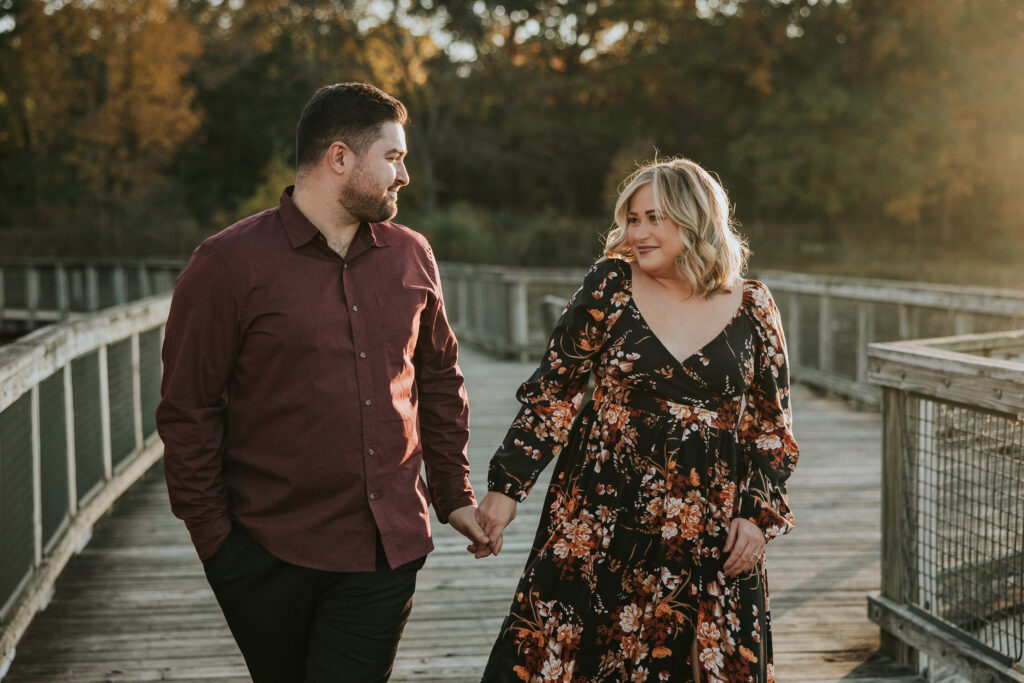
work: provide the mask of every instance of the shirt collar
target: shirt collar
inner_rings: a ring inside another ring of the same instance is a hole
[[[279,204],[279,211],[285,231],[293,248],[298,248],[310,242],[318,236],[320,232],[299,209],[296,205],[292,196],[294,185],[290,185],[283,190]],[[354,241],[364,241],[368,247],[385,247],[389,246],[383,224],[377,223],[362,223]]]

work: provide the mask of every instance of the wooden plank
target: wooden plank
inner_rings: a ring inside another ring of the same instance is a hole
[[[882,596],[871,596],[871,618],[888,632],[898,633],[900,638],[920,649],[929,651],[930,656],[953,668],[956,672],[970,681],[984,681],[988,683],[1024,683],[1024,671],[980,651],[965,640],[905,607]]]

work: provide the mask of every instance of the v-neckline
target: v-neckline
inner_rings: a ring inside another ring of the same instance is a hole
[[[730,328],[743,314],[746,303],[748,280],[744,279],[741,284],[741,298],[738,308],[719,332],[688,355],[682,358],[676,356],[653,330],[637,304],[635,298],[634,281],[631,263],[629,269],[629,302],[642,324],[667,355],[675,361],[679,366],[685,366],[694,358],[700,356],[705,349],[725,335]]]

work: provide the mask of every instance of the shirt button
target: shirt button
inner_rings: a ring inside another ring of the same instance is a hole
[[[378,492],[371,492],[369,495],[370,500],[376,500],[382,495]]]
[[[368,448],[368,454],[372,456],[373,454],[374,456],[374,449],[370,448],[369,450]]]
[[[356,312],[358,311],[358,307],[357,305],[353,305],[352,307],[352,311]]]
[[[373,402],[369,399],[366,399],[365,401],[365,405],[370,406],[372,403]]]
[[[360,352],[359,356],[360,358],[364,358],[366,357],[366,353],[364,352]]]

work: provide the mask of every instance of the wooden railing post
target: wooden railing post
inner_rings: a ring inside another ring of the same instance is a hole
[[[62,317],[66,316],[70,310],[70,287],[68,275],[66,267],[62,264],[56,264],[55,269],[56,303],[57,309]]]
[[[97,311],[100,307],[99,282],[97,269],[95,264],[88,264],[84,267],[86,295],[86,306],[88,311]]]
[[[830,373],[833,366],[833,355],[832,310],[830,297],[823,293],[819,299],[819,320],[818,337],[819,341],[818,368],[822,373]]]
[[[39,385],[34,385],[30,391],[31,413],[32,464],[33,536],[34,545],[33,566],[38,567],[42,561],[42,546],[43,542],[42,521],[42,486],[41,447],[39,391]]]
[[[26,319],[29,326],[33,328],[38,316],[40,301],[40,274],[38,268],[33,266],[29,266],[24,269],[25,279],[26,305]]]
[[[800,367],[803,362],[801,344],[801,320],[799,300],[799,295],[795,293],[789,293],[788,297],[789,303],[788,309],[789,313],[788,318],[784,325],[784,329],[790,362],[793,367]]]
[[[858,302],[857,309],[857,339],[855,369],[855,377],[858,382],[867,383],[868,365],[868,344],[872,341],[873,333],[873,306],[866,302]]]
[[[509,297],[509,328],[510,346],[513,353],[519,360],[525,361],[530,359],[529,346],[529,317],[527,305],[527,282],[523,277],[517,276],[508,285]]]
[[[103,345],[98,348],[98,373],[100,408],[100,420],[102,444],[102,454],[104,481],[109,481],[112,476],[112,445],[110,411],[110,397],[108,359],[108,345]]]
[[[881,551],[881,595],[898,604],[905,604],[907,600],[905,580],[906,572],[904,549],[909,547],[909,539],[902,538],[902,507],[907,485],[904,480],[902,423],[906,417],[902,412],[904,407],[903,392],[892,388],[882,388],[882,412],[883,418],[882,465],[883,477],[881,523],[882,546]],[[886,630],[881,630],[881,649],[896,661],[916,671],[918,666],[917,652],[902,640]],[[877,621],[881,614],[874,614]]]

